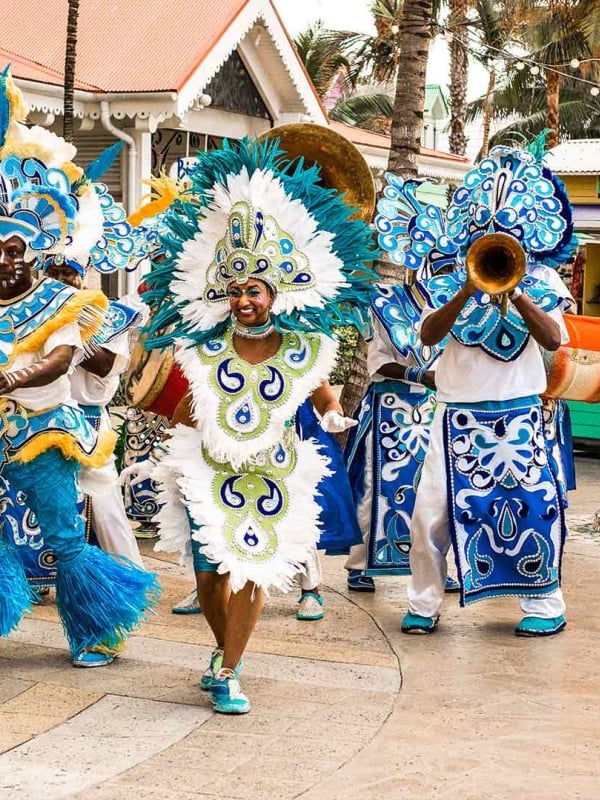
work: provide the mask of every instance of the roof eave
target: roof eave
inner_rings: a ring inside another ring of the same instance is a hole
[[[133,92],[103,92],[76,89],[74,93],[74,115],[78,118],[88,117],[94,119],[100,118],[100,102],[107,101],[111,103],[115,117],[126,118],[157,116],[170,116],[176,113],[177,92],[171,91]],[[64,92],[62,86],[23,79],[17,79],[17,83],[23,92],[26,101],[32,111],[62,115],[64,111]]]

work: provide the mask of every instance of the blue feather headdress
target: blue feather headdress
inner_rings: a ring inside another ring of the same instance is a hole
[[[446,223],[443,210],[434,204],[423,204],[417,197],[418,190],[426,182],[422,179],[404,179],[391,173],[385,173],[386,185],[383,192],[383,197],[378,201],[375,225],[378,234],[378,242],[382,249],[389,253],[392,262],[403,266],[407,269],[418,273],[419,279],[425,279],[443,268],[454,265],[457,259],[458,246],[446,234]]]
[[[529,151],[500,146],[492,149],[489,155],[465,176],[463,185],[456,190],[447,212],[447,233],[457,244],[462,255],[476,239],[486,234],[500,232],[513,236],[524,249],[530,263],[559,264],[571,257],[575,242],[571,208],[562,182]]]
[[[272,311],[274,323],[279,330],[318,331],[332,336],[334,327],[347,324],[362,325],[371,296],[374,273],[367,266],[375,257],[371,231],[363,221],[352,216],[356,210],[344,202],[338,191],[321,186],[319,166],[306,167],[301,158],[291,162],[280,149],[278,140],[256,141],[245,139],[238,143],[225,142],[220,150],[198,153],[198,162],[189,175],[190,189],[171,205],[164,218],[170,232],[160,237],[167,258],[145,277],[149,288],[143,297],[155,312],[148,327],[149,347],[163,347],[180,340],[192,345],[206,341],[224,331],[230,317],[227,288],[231,282],[243,283],[251,278],[262,280],[276,290]]]
[[[461,269],[468,248],[475,240],[489,233],[503,232],[514,237],[524,248],[530,268],[540,263],[554,268],[572,258],[577,244],[569,201],[562,181],[540,161],[542,150],[540,140],[535,140],[530,151],[499,146],[464,176],[463,184],[457,188],[445,213],[435,204],[422,204],[417,197],[417,192],[423,181],[419,179],[405,180],[389,173],[383,198],[379,202],[375,225],[379,233],[379,245],[389,253],[392,261],[418,273],[418,279],[426,279],[443,267],[454,264]]]
[[[33,158],[21,159],[15,156],[9,156],[0,160],[0,239],[6,240],[12,236],[19,236],[32,251],[55,251],[66,245],[73,231],[78,208],[77,198],[70,192],[70,182],[66,174],[57,168],[49,169],[41,162]]]

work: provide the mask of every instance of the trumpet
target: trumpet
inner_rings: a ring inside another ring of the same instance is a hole
[[[493,297],[501,296],[502,315],[506,313],[508,302],[507,293],[517,286],[526,273],[526,255],[524,250],[515,238],[505,233],[491,233],[483,236],[476,240],[469,248],[466,255],[466,269],[469,279],[482,291]]]

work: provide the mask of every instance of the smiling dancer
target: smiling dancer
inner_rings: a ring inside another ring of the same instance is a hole
[[[176,244],[173,256],[148,276],[147,300],[156,307],[150,330],[163,332],[172,324],[177,333],[156,335],[155,346],[177,342],[177,359],[190,383],[190,392],[177,410],[164,456],[152,475],[161,482],[160,549],[193,552],[200,602],[217,643],[200,687],[209,690],[216,712],[245,714],[251,706],[239,683],[243,652],[260,614],[264,594],[271,587],[287,590],[319,540],[317,486],[329,467],[313,441],[298,439],[293,421],[300,405],[310,396],[325,430],[342,430],[349,424],[326,380],[334,364],[337,348],[331,325],[358,321],[349,303],[367,303],[369,271],[363,267],[373,256],[370,231],[336,192],[320,187],[318,167],[306,169],[286,161],[275,142],[256,143],[245,140],[198,156],[198,163],[190,175],[193,191],[203,208],[180,209],[186,217],[175,220],[169,241]]]

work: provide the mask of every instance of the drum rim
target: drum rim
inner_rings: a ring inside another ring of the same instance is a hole
[[[129,405],[146,410],[156,401],[164,389],[175,361],[173,347],[163,351],[163,357],[161,360],[154,380],[144,395],[140,398],[136,400],[133,395],[131,389],[131,379],[130,377],[133,372],[133,366],[135,362],[135,349],[132,355],[130,368],[125,386],[125,396]],[[142,344],[138,341],[136,348],[144,349]]]

